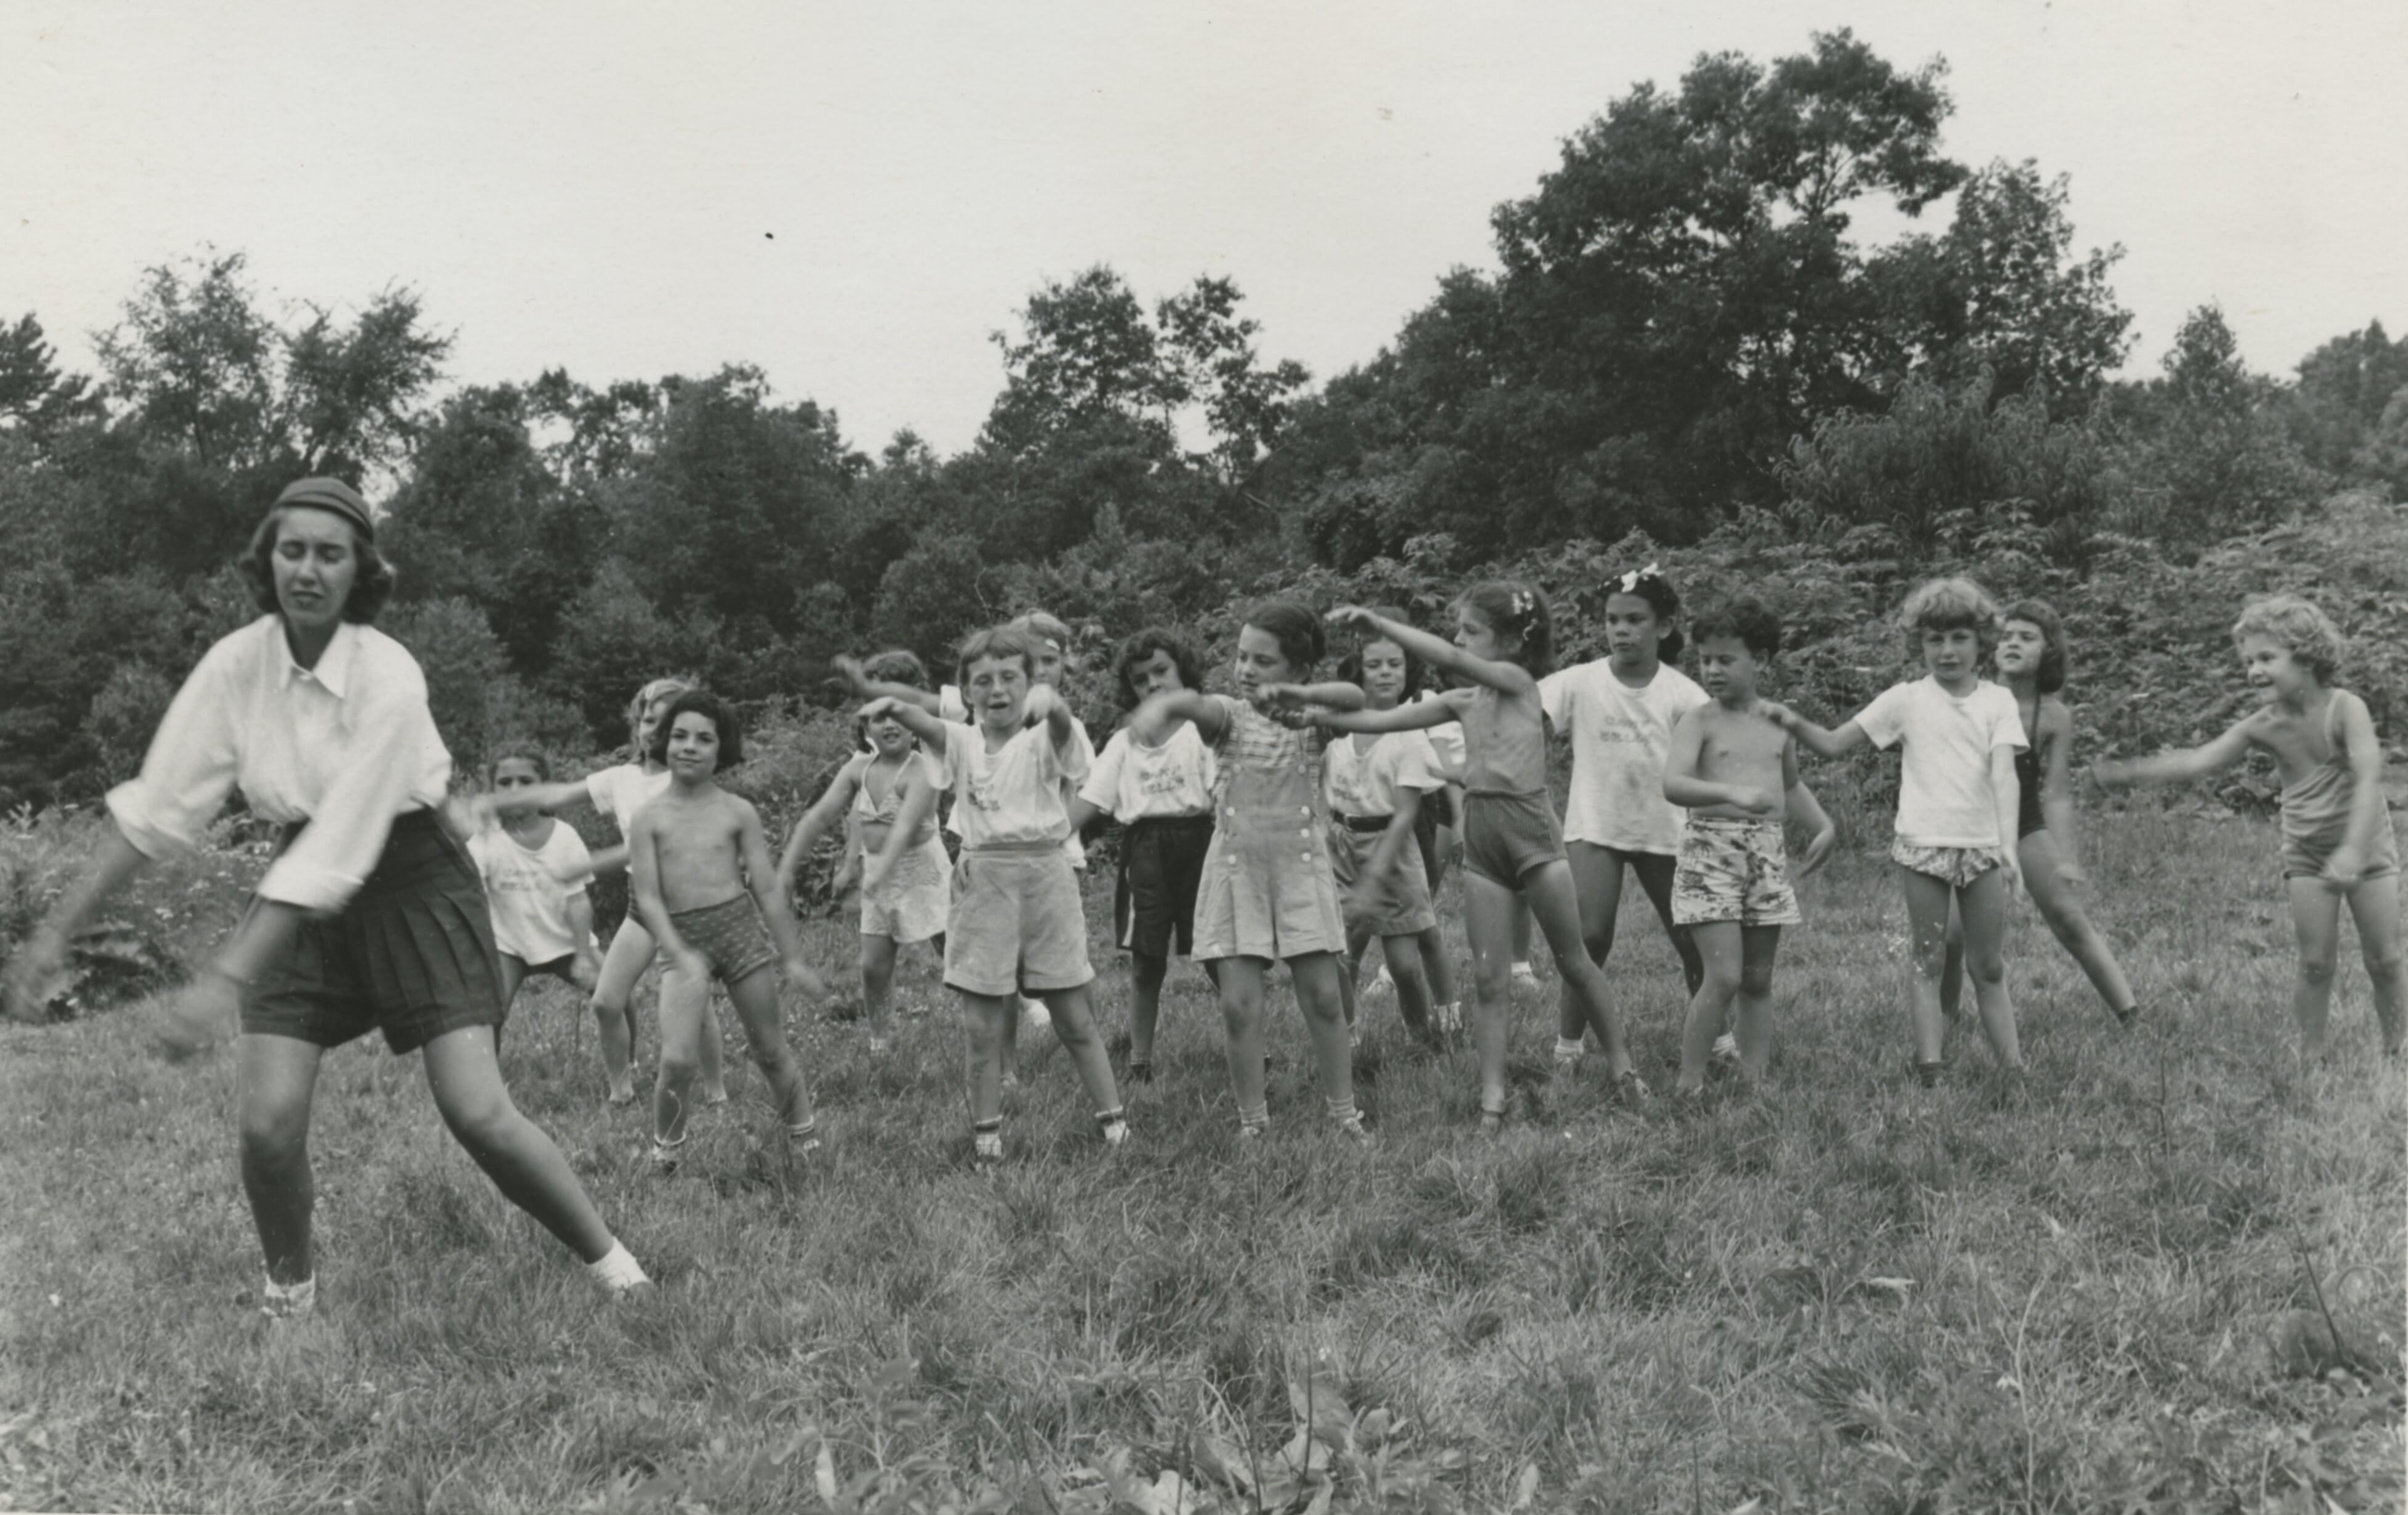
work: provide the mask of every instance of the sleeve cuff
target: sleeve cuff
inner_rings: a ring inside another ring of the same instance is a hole
[[[158,821],[152,814],[144,785],[138,779],[116,786],[107,796],[106,804],[121,833],[132,846],[147,859],[155,862],[171,855],[192,850],[192,841],[179,831]]]
[[[290,855],[273,863],[256,891],[261,899],[286,904],[315,913],[329,914],[338,912],[356,894],[364,880]]]

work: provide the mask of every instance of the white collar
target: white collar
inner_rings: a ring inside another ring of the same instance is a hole
[[[280,616],[270,615],[270,634],[281,657],[280,687],[288,687],[297,679],[312,680],[338,699],[346,698],[349,677],[354,664],[358,640],[358,628],[353,622],[340,622],[313,668],[305,668],[294,659]]]

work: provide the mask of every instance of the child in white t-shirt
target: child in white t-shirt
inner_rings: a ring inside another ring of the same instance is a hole
[[[1009,626],[975,633],[960,648],[960,680],[977,726],[944,722],[917,704],[881,696],[862,708],[863,720],[874,722],[891,715],[941,758],[964,839],[946,930],[945,980],[963,1001],[971,1069],[974,1161],[983,1167],[1002,1161],[1001,1088],[1016,993],[1022,984],[1042,996],[1054,1033],[1072,1058],[1108,1145],[1125,1141],[1127,1129],[1110,1063],[1092,1016],[1085,922],[1078,879],[1062,844],[1071,830],[1062,791],[1087,777],[1086,759],[1073,737],[1072,719],[1054,690],[1029,681],[1036,657],[1035,638]],[[935,793],[924,775],[913,772],[884,847],[864,870],[863,890],[877,893],[914,832],[933,812]]]
[[[1900,627],[1919,647],[1928,677],[1892,686],[1835,733],[1769,701],[1762,711],[1826,758],[1840,756],[1864,746],[1902,746],[1901,788],[1893,850],[1909,911],[1914,970],[1910,1003],[1916,1045],[1914,1072],[1926,1085],[1935,1082],[1942,1067],[1945,1022],[1941,1001],[1952,897],[1962,922],[1965,963],[1985,1031],[2000,1064],[2019,1078],[2023,1061],[2002,961],[2007,908],[2021,881],[2015,841],[2020,798],[2014,754],[2028,744],[2014,695],[1978,676],[1997,639],[2001,620],[1997,603],[1970,579],[1928,580],[1911,593],[1898,616]]]
[[[600,967],[587,888],[594,872],[590,852],[575,830],[530,806],[511,803],[514,793],[552,781],[549,760],[535,749],[509,749],[491,760],[487,786],[494,800],[494,823],[472,835],[466,844],[483,879],[500,965],[500,1000],[505,1022],[521,984],[531,974],[548,974],[590,993]]]
[[[1171,955],[1193,955],[1195,907],[1212,835],[1217,761],[1191,722],[1182,720],[1159,744],[1141,743],[1125,725],[1111,736],[1068,808],[1074,832],[1107,815],[1124,827],[1115,893],[1116,940],[1131,956],[1133,979],[1127,1076],[1131,1082],[1150,1082],[1161,995]],[[1164,628],[1148,628],[1130,636],[1116,651],[1114,666],[1124,707],[1133,710],[1152,693],[1200,687],[1201,660],[1184,639]],[[1209,962],[1204,966],[1217,985],[1217,972]]]
[[[1685,643],[1679,622],[1680,599],[1672,584],[1653,564],[1611,581],[1603,609],[1609,656],[1555,672],[1540,681],[1541,699],[1557,736],[1570,739],[1573,761],[1563,824],[1587,952],[1602,966],[1612,951],[1627,869],[1634,874],[1675,949],[1688,993],[1694,998],[1702,980],[1702,959],[1688,929],[1673,922],[1673,882],[1684,823],[1683,811],[1665,798],[1662,782],[1673,731],[1683,717],[1713,702],[1708,694],[1674,665]],[[1576,1064],[1582,1054],[1587,1016],[1573,985],[1564,985],[1555,1055],[1559,1068]]]

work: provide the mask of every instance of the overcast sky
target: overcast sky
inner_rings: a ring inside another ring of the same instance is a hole
[[[391,283],[416,287],[434,323],[457,335],[449,375],[460,383],[525,379],[556,364],[589,383],[757,363],[781,395],[835,406],[853,444],[872,449],[907,424],[948,452],[971,440],[1001,379],[991,334],[1044,281],[1108,262],[1151,301],[1207,271],[1238,280],[1269,356],[1301,359],[1320,379],[1373,355],[1452,264],[1490,264],[1489,209],[1530,192],[1568,135],[1642,79],[1671,85],[1700,50],[1736,50],[1761,60],[1805,49],[1811,30],[1849,26],[1899,66],[1944,55],[1956,105],[1943,144],[1971,165],[2003,157],[2070,174],[2078,246],[2124,244],[2114,287],[2137,318],[2133,370],[2150,371],[2186,308],[2220,301],[2254,366],[2286,373],[2316,343],[2377,317],[2408,330],[2408,5],[2400,0],[1868,1],[1815,6],[1737,0],[1203,5],[1013,0],[955,5],[108,5],[12,2],[0,8],[0,317],[34,311],[78,367],[146,268],[209,244],[248,252],[257,284],[277,296],[348,307]]]

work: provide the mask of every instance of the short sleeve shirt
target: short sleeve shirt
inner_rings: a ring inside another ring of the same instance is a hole
[[[554,821],[542,847],[529,849],[498,824],[472,836],[467,845],[484,882],[497,948],[531,965],[550,963],[592,945],[578,939],[567,916],[572,900],[584,893],[593,872],[590,852],[573,827]]]
[[[649,774],[638,765],[630,762],[589,774],[584,781],[593,806],[612,817],[624,836],[631,835],[633,819],[641,807],[666,791],[672,779],[667,769]]]
[[[1114,732],[1096,759],[1079,796],[1125,825],[1145,819],[1206,815],[1211,813],[1218,765],[1212,751],[1191,722],[1183,722],[1162,744],[1150,747],[1138,742],[1127,728]]]
[[[1900,797],[1896,830],[1899,841],[1922,847],[1992,848],[2013,840],[2000,836],[1989,754],[1998,748],[2021,749],[2028,745],[2014,697],[2002,686],[1982,680],[1962,699],[1950,694],[1930,676],[1885,690],[1855,720],[1879,749],[1902,744]]]
[[[1564,822],[1565,837],[1624,850],[1667,854],[1678,853],[1684,813],[1663,797],[1663,779],[1673,730],[1682,717],[1711,701],[1703,690],[1679,669],[1661,664],[1646,687],[1632,689],[1612,673],[1608,660],[1600,659],[1555,673],[1538,682],[1544,713],[1572,742],[1573,766]]]
[[[1440,788],[1445,781],[1438,773],[1439,760],[1424,731],[1383,733],[1368,751],[1359,751],[1350,736],[1334,737],[1324,751],[1325,793],[1331,810],[1342,817],[1375,817],[1392,815],[1397,809],[1397,793],[1402,788],[1423,793]]]
[[[1087,777],[1086,750],[1074,739],[1058,751],[1043,722],[1016,731],[999,749],[988,752],[983,733],[974,726],[946,724],[947,747],[943,758],[947,785],[954,796],[953,819],[968,847],[1063,842],[1071,836],[1063,791]]]

